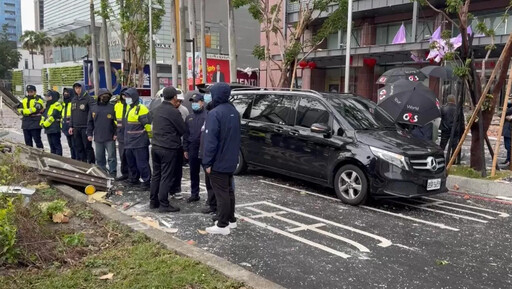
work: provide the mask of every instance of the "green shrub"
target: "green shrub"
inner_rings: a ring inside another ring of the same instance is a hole
[[[56,200],[48,204],[48,205],[46,208],[46,213],[50,216],[52,216],[59,213],[64,213],[65,211],[67,202],[64,200],[58,199],[60,200]]]
[[[74,234],[64,235],[62,238],[63,241],[65,245],[71,247],[75,247],[84,246],[85,244],[85,237],[83,233],[76,233]]]
[[[16,245],[16,238],[17,228],[14,223],[15,206],[16,198],[11,198],[4,195],[0,193],[0,265],[7,263],[11,264],[17,262],[17,258],[19,254],[19,250],[15,247]]]

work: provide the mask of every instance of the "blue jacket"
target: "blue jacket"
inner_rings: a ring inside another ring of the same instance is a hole
[[[204,146],[203,165],[207,168],[211,167],[214,172],[227,173],[232,174],[235,170],[237,166],[241,140],[240,115],[236,109],[229,101],[231,90],[230,86],[225,83],[217,83],[211,87],[210,91],[212,96],[213,109],[207,113],[206,128],[204,135]]]
[[[503,137],[507,138],[511,138],[511,122],[506,120],[503,128],[503,132],[502,133]],[[506,112],[506,116],[508,116],[512,115],[512,108],[508,108]]]
[[[201,141],[201,129],[204,124],[206,119],[207,113],[205,107],[200,111],[189,114],[185,120],[186,129],[183,138],[183,143],[184,151],[188,152],[190,157],[199,157],[199,152]]]

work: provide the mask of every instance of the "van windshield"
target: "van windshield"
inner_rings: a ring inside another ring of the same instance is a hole
[[[349,97],[331,94],[324,95],[326,99],[341,115],[352,127],[355,130],[393,129],[396,128],[392,118],[382,109],[375,104],[367,100],[356,97]]]

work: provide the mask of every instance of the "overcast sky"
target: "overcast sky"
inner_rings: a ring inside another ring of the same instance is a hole
[[[34,1],[32,0],[21,0],[21,4],[22,24],[22,29],[23,31],[30,30],[35,30],[35,16]]]

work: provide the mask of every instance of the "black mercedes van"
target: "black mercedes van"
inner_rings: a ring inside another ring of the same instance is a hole
[[[343,202],[354,205],[363,204],[370,195],[375,198],[384,197],[416,197],[447,192],[444,154],[440,147],[433,143],[416,139],[404,132],[398,130],[389,115],[375,104],[361,97],[349,94],[330,94],[307,90],[285,90],[235,89],[232,93],[231,101],[241,115],[242,129],[242,142],[236,174],[244,172],[248,166],[275,172],[334,188],[337,195]]]

